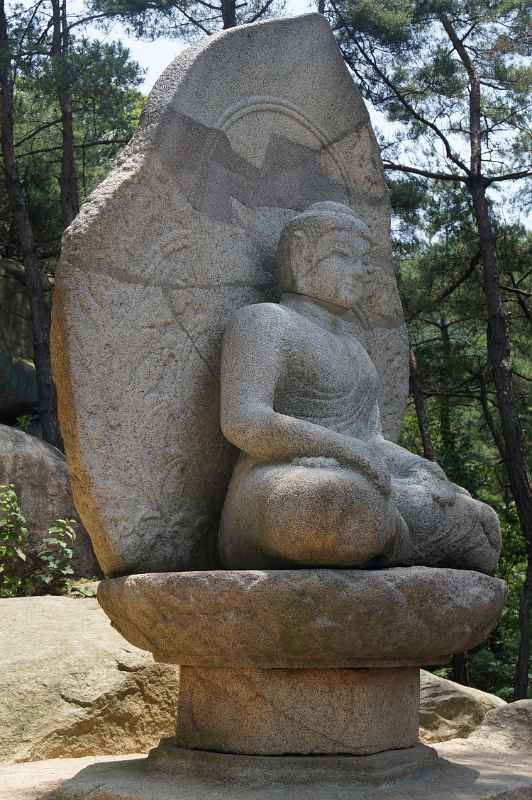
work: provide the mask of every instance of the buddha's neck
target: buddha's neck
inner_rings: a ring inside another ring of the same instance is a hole
[[[280,304],[287,307],[329,329],[339,332],[345,329],[346,325],[350,327],[354,320],[354,316],[351,310],[323,301],[304,295],[289,292],[285,292],[281,295]]]

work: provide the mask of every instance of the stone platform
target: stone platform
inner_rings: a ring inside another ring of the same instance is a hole
[[[340,570],[318,569],[251,571],[206,571],[141,574],[101,581],[97,598],[116,629],[131,643],[152,653],[157,661],[184,666],[273,669],[327,669],[418,666],[442,663],[453,653],[472,649],[486,638],[501,613],[505,595],[505,582],[480,573],[464,570],[413,567],[381,570]]]
[[[290,758],[230,756],[189,751],[159,753],[158,759],[144,757],[101,760],[87,765],[88,759],[80,759],[77,773],[73,760],[22,764],[0,769],[0,800],[157,800],[489,800],[532,800],[532,761],[529,753],[506,753],[478,748],[456,741],[437,746],[435,755],[431,748],[408,751],[414,764],[413,769],[401,771],[400,766],[405,751],[393,751],[378,757],[332,757]],[[45,791],[38,792],[38,780]]]

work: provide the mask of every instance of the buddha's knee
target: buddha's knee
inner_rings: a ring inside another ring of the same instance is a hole
[[[224,565],[242,568],[288,566],[363,566],[384,552],[393,536],[396,514],[390,501],[362,475],[328,463],[323,459],[309,459],[298,463],[267,466],[258,465],[230,487],[222,520],[221,537],[221,554]]]
[[[462,523],[463,537],[451,536],[451,543],[454,547],[456,564],[462,568],[470,569],[488,573],[495,569],[499,559],[502,545],[500,525],[497,515],[491,507],[482,502],[469,497],[460,497],[457,510],[463,517],[464,522]]]
[[[467,569],[488,573],[494,569],[500,556],[501,542],[500,526],[496,513],[487,505],[465,493],[457,492],[452,503],[441,504],[434,499],[430,486],[409,486],[400,482],[394,482],[392,495],[396,506],[407,522],[410,539],[410,552],[403,551],[400,558],[391,564],[412,564]]]

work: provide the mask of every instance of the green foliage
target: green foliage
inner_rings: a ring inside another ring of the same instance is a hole
[[[469,663],[471,683],[475,687],[496,695],[509,702],[513,700],[515,672],[519,643],[519,602],[526,571],[526,554],[515,509],[513,505],[505,510],[497,508],[502,523],[503,541],[503,549],[500,563],[495,575],[505,580],[508,586],[507,600],[500,621],[485,642],[469,654]],[[447,668],[438,671],[443,677],[452,678],[451,669]],[[532,667],[529,676],[532,684]]]
[[[506,474],[490,428],[490,422],[498,430],[493,382],[486,361],[486,320],[481,267],[476,262],[478,241],[464,189],[446,185],[426,193],[418,214],[409,219],[403,212],[400,192],[392,191],[392,201],[399,204],[396,214],[401,215],[402,227],[395,224],[396,240],[395,247],[401,293],[409,327],[410,342],[416,354],[418,377],[422,386],[429,431],[436,459],[452,480],[495,508],[501,521],[503,544],[502,555],[496,574],[508,583],[508,598],[502,617],[486,643],[470,654],[470,670],[472,685],[511,700],[519,640],[519,604],[527,563],[526,548]],[[532,249],[532,235],[517,224],[505,224],[499,220],[496,225],[497,246],[505,310],[511,321],[513,352],[514,386],[525,431],[529,434],[532,427],[532,366],[530,358],[532,275],[530,268]],[[413,402],[408,407],[401,435],[401,444],[414,452],[423,453],[418,422]],[[415,233],[408,230],[408,224],[415,226]]]
[[[200,36],[213,33],[231,24],[231,2],[195,0],[91,0],[90,5],[93,12],[104,15],[107,20],[119,18],[133,35],[154,40],[160,37],[194,39]],[[234,25],[240,25],[274,16],[279,16],[284,6],[284,0],[273,0],[267,4],[262,0],[241,0],[234,3]]]
[[[24,414],[17,417],[16,421],[18,429],[26,433],[29,432],[33,419],[33,416],[30,414]]]
[[[19,502],[14,486],[10,484],[0,484],[0,597],[18,596],[23,588],[24,582],[19,573],[21,562],[26,562],[26,555],[24,549],[27,533],[26,522],[21,510]]]
[[[485,644],[472,653],[470,658],[471,676],[474,685],[481,689],[494,693],[508,701],[513,700],[513,687],[519,642],[519,603],[526,570],[526,553],[514,504],[510,503],[506,508],[495,505],[501,519],[503,539],[503,550],[496,574],[508,583],[508,595],[501,619]]]
[[[74,527],[76,523],[74,519],[57,519],[48,530],[49,536],[43,540],[43,546],[35,558],[29,559],[27,551],[27,533],[26,522],[13,484],[0,485],[0,597],[10,597],[49,594],[57,595],[67,593],[71,587],[73,545],[76,535]]]
[[[529,3],[524,0],[331,0],[328,14],[344,54],[365,96],[392,121],[402,123],[399,135],[396,128],[386,143],[385,157],[393,161],[407,162],[428,170],[440,171],[447,158],[446,170],[454,174],[467,171],[470,128],[470,73],[450,39],[444,24],[449,22],[466,51],[471,65],[481,82],[481,132],[483,170],[487,176],[525,168],[530,150],[530,113],[529,92],[532,68],[526,58],[530,54]],[[447,139],[449,150],[435,128]]]
[[[63,146],[61,116],[57,93],[59,89],[67,90],[70,96],[73,119],[75,164],[81,202],[107,173],[114,158],[132,136],[137,126],[146,98],[137,90],[144,74],[138,64],[131,60],[128,50],[119,42],[102,42],[77,35],[78,27],[70,34],[68,50],[59,61],[50,57],[51,39],[49,4],[45,1],[33,10],[16,5],[10,16],[10,45],[16,70],[14,90],[14,136],[18,170],[24,185],[34,235],[44,271],[52,277],[59,250],[63,224],[60,195],[61,154]],[[0,215],[0,250],[20,258],[19,245],[14,236],[14,227],[8,214]],[[6,205],[0,188],[0,207]]]
[[[52,535],[44,539],[44,548],[39,554],[39,558],[43,565],[42,570],[37,573],[35,578],[40,585],[39,589],[47,589],[47,593],[54,594],[64,594],[70,590],[73,571],[71,564],[73,555],[72,545],[75,541],[76,535],[74,528],[75,520],[71,519],[59,519],[49,528],[48,533]]]

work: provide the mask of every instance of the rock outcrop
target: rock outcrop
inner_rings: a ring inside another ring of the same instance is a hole
[[[45,596],[41,597],[0,600],[0,762],[19,761],[148,751],[160,738],[173,732],[179,672],[173,667],[154,664],[151,656],[130,645],[112,628],[95,600]]]
[[[14,483],[28,527],[27,553],[30,558],[34,557],[42,547],[42,541],[47,535],[48,528],[59,518],[77,518],[73,503],[68,473],[64,456],[60,451],[46,443],[15,428],[0,424],[0,484]],[[82,525],[78,523],[76,540],[73,546],[74,553],[72,565],[77,576],[91,577],[99,575],[99,568],[88,536]]]
[[[489,741],[491,749],[515,752],[525,752],[532,753],[532,699],[530,700],[520,700],[492,710],[487,713],[481,725],[474,733],[470,741],[480,747],[484,746],[486,741]]]
[[[30,413],[37,404],[38,400],[37,386],[34,366],[29,360],[12,357],[8,354],[0,351],[0,418],[4,421],[25,413]]]
[[[441,678],[425,670],[421,670],[420,739],[428,744],[470,736],[482,723],[487,714],[493,710],[507,707],[506,702],[494,695]]]

